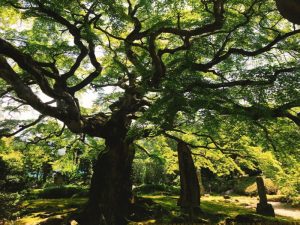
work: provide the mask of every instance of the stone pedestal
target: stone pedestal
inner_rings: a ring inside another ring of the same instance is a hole
[[[275,217],[275,213],[272,205],[267,203],[268,204],[264,204],[258,203],[256,209],[256,213],[261,215],[266,216]]]
[[[63,185],[64,183],[64,176],[59,172],[57,172],[54,176],[54,184],[57,185]]]

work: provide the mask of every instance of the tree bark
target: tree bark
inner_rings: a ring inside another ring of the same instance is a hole
[[[127,224],[127,217],[129,213],[130,206],[130,202],[132,195],[131,169],[134,155],[134,149],[131,144],[122,139],[115,137],[110,138],[106,139],[106,147],[105,151],[100,153],[94,169],[94,173],[92,177],[89,198],[88,204],[81,217],[79,224],[84,225],[120,225]]]
[[[186,143],[182,142],[178,142],[177,151],[178,149],[178,156],[180,176],[180,184],[181,188],[179,202],[178,200],[178,205],[182,207],[181,208],[189,210],[189,212],[193,214],[195,212],[200,210],[200,189],[198,180],[196,170],[192,156],[189,148]]]
[[[291,22],[299,25],[300,23],[300,1],[298,0],[276,0],[276,4],[278,9],[282,16]]]
[[[196,169],[197,176],[199,185],[200,192],[200,196],[203,196],[205,193],[205,189],[203,185],[202,178],[201,167],[198,169]]]

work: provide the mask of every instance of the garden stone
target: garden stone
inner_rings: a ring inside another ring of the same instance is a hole
[[[224,195],[223,198],[225,199],[229,199],[232,198],[228,195]]]
[[[275,213],[272,205],[267,203],[267,199],[266,190],[264,184],[263,178],[260,176],[256,178],[257,187],[259,198],[259,202],[257,205],[256,209],[256,213],[261,215],[275,217]]]
[[[61,173],[57,172],[56,174],[55,172],[54,179],[54,184],[57,185],[63,185],[64,183],[64,177]]]

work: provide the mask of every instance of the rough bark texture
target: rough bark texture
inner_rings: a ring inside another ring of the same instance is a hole
[[[203,196],[205,193],[205,189],[203,185],[202,179],[201,168],[197,169],[196,171],[199,184],[200,192],[200,196]]]
[[[200,189],[196,171],[189,147],[183,142],[179,142],[177,148],[178,152],[178,156],[180,175],[180,185],[181,187],[180,198],[178,202],[178,205],[186,209],[195,209],[200,207]]]
[[[296,24],[300,24],[300,1],[298,0],[276,0],[276,4],[278,9],[282,16],[291,22]]]
[[[127,224],[126,216],[128,215],[130,206],[131,193],[131,179],[130,177],[132,161],[134,156],[134,150],[131,144],[119,139],[111,139],[106,141],[107,146],[104,152],[100,153],[94,171],[91,184],[89,200],[86,208],[79,222],[83,225],[98,225],[102,224],[113,225],[118,225]]]

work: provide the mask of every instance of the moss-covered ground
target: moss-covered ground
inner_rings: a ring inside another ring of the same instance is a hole
[[[85,198],[63,198],[61,199],[37,199],[24,201],[21,206],[22,215],[20,219],[15,222],[16,225],[36,225],[50,218],[63,218],[67,217],[70,213],[74,212],[80,208],[88,200]]]
[[[233,196],[225,200],[223,196],[206,196],[201,198],[201,208],[202,212],[197,214],[197,221],[210,224],[224,224],[225,219],[229,220],[234,218],[238,215],[252,215],[256,218],[254,208],[257,201],[257,198],[238,196]],[[37,199],[24,201],[21,207],[21,218],[12,224],[21,225],[36,225],[51,218],[66,218],[71,214],[75,212],[83,206],[86,201],[86,198],[67,198],[62,199]],[[145,224],[166,223],[170,224],[179,223],[184,224],[187,218],[187,214],[182,213],[177,205],[178,196],[152,195],[146,195],[139,197],[144,203],[144,207],[151,213],[144,217],[136,214],[135,221],[129,224]],[[285,224],[288,222],[300,223],[300,220],[280,216],[275,218],[261,217],[257,216],[268,224]]]
[[[225,219],[232,219],[239,215],[246,215],[250,217],[252,216],[261,220],[268,224],[273,224],[300,223],[300,221],[292,218],[280,216],[276,216],[276,218],[266,217],[255,215],[255,208],[257,201],[257,197],[237,196],[233,196],[229,198],[231,199],[226,199],[222,196],[206,196],[202,198],[201,203],[201,207],[202,213],[198,214],[203,223],[207,222],[210,224],[225,224]],[[160,196],[156,195],[154,196],[148,195],[142,197],[151,199],[160,205],[165,209],[171,213],[168,215],[160,215],[162,216],[153,219],[158,223],[183,222],[177,219],[182,217],[182,213],[176,205],[178,197],[176,196]]]

